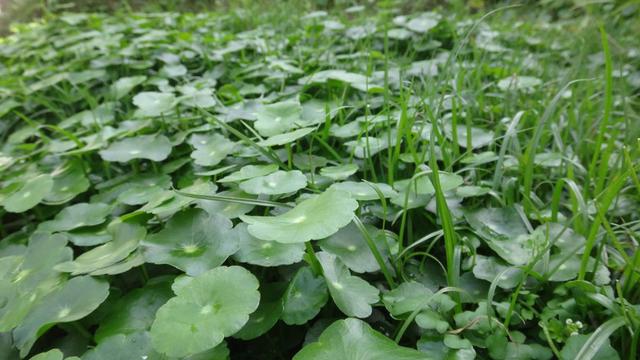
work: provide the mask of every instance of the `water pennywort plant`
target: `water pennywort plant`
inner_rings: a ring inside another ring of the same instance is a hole
[[[352,7],[304,2],[249,3],[214,13],[51,14],[0,39],[0,359],[382,359],[636,359],[640,332],[639,175],[638,93],[640,89],[637,7],[629,2],[579,4],[564,1],[486,8],[474,13],[452,3],[431,8],[405,1],[385,1]]]

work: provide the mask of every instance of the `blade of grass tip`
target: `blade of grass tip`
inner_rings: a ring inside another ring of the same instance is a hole
[[[546,108],[542,116],[538,122],[533,135],[528,145],[522,160],[521,170],[523,183],[524,205],[526,213],[530,213],[532,205],[530,194],[532,190],[533,182],[533,176],[534,158],[546,124],[556,110],[558,104],[566,90],[572,85],[579,82],[586,81],[592,79],[577,79],[569,82],[562,87],[556,94]]]
[[[640,339],[640,327],[636,327],[632,335],[632,338],[630,348],[629,358],[630,360],[635,359],[637,359],[636,355],[637,355],[639,339]]]
[[[523,6],[523,4],[513,4],[497,8],[488,12],[475,22],[473,24],[462,39],[449,55],[443,67],[443,75],[438,77],[438,82],[441,84],[449,83],[451,79],[453,71],[458,71],[458,67],[454,68],[452,65],[454,61],[458,58],[461,51],[469,42],[472,34],[476,29],[481,24],[489,17],[498,12],[512,8]],[[438,102],[436,111],[438,111],[442,105],[446,94],[442,93]],[[452,96],[457,97],[460,89],[454,87]]]
[[[406,247],[403,251],[398,254],[397,259],[401,259],[407,252],[420,245],[432,239],[441,237],[444,233],[443,230],[437,230],[431,233],[430,233],[415,241]],[[437,239],[433,241],[438,241]],[[446,274],[446,270],[445,268],[445,272]]]
[[[453,154],[454,159],[459,157],[459,150],[458,127],[458,105],[457,99],[455,96],[451,98],[451,107],[452,105],[451,114],[451,134],[452,138],[451,141],[452,145],[451,147]],[[468,136],[467,141],[468,142],[472,141]]]
[[[617,329],[625,324],[624,318],[622,316],[618,316],[607,321],[597,328],[595,332],[588,338],[578,353],[575,358],[582,360],[590,360],[594,358],[600,349],[608,339]]]
[[[457,286],[459,281],[459,266],[455,262],[456,258],[455,251],[457,240],[457,236],[453,224],[453,220],[443,191],[440,183],[438,165],[435,155],[434,139],[435,135],[432,132],[430,144],[431,151],[430,158],[430,165],[432,173],[431,181],[436,193],[436,212],[442,223],[442,227],[444,232],[445,252],[447,263],[447,281],[449,286]],[[461,305],[459,296],[453,296],[457,303],[458,310],[461,311]]]
[[[377,185],[366,180],[363,180],[363,182],[371,187],[376,193],[381,203],[381,205],[383,209],[382,226],[382,230],[384,230],[385,229],[387,213],[388,213],[388,208],[386,199],[383,193]]]
[[[407,114],[407,107],[408,99],[403,98],[400,105],[401,106],[400,117],[397,126],[397,131],[396,135],[395,144],[392,155],[390,160],[388,182],[392,186],[395,179],[395,173],[397,170],[398,160],[400,156],[402,141],[403,134],[407,136],[408,141],[408,145],[411,145],[411,139],[410,141],[411,131],[411,124],[408,125],[409,118]],[[410,150],[414,148],[409,146]]]
[[[493,328],[491,319],[494,313],[492,304],[494,296],[495,296],[495,292],[500,281],[502,281],[508,273],[517,271],[521,271],[521,269],[510,267],[508,267],[495,276],[495,277],[491,283],[487,296],[487,315],[489,322],[491,328]],[[522,271],[520,275],[523,275]]]
[[[362,234],[368,246],[374,257],[378,263],[383,274],[388,284],[391,289],[395,288],[395,283],[383,258],[365,226],[359,218],[358,216],[354,216],[353,221],[358,228]]]
[[[206,116],[207,114],[206,120],[214,123],[222,127],[240,139],[247,144],[255,148],[262,154],[271,160],[283,169],[288,169],[287,165],[282,162],[277,156],[270,151],[259,145],[244,134],[231,126],[220,120],[212,114],[206,110],[200,109]]]
[[[404,245],[404,235],[407,221],[408,211],[409,211],[408,206],[410,191],[410,187],[415,183],[417,187],[417,181],[420,177],[428,175],[431,171],[424,171],[414,175],[410,180],[405,190],[405,197],[403,203],[403,207],[401,213],[401,220],[399,232],[398,239],[399,252],[402,252]]]
[[[631,159],[631,155],[629,154],[629,150],[626,146],[624,149],[624,155],[625,161],[627,168],[632,169],[630,172],[631,179],[636,188],[636,192],[640,193],[640,179],[636,171],[637,170],[633,170],[634,167],[633,162]]]
[[[544,317],[541,317],[539,322],[539,326],[542,328],[546,341],[556,358],[561,359],[560,351],[559,351],[554,342],[549,331],[547,322],[546,321]]]
[[[329,152],[334,159],[340,163],[343,161],[342,157],[334,150],[332,146],[328,144],[325,140],[323,140],[321,136],[320,136],[315,133],[310,134],[312,135],[313,139],[317,140],[323,148]]]
[[[625,269],[622,277],[624,280],[624,286],[622,294],[626,297],[630,297],[632,290],[636,288],[636,284],[639,279],[638,273],[638,269],[640,269],[640,251],[635,251],[632,262],[628,263]]]
[[[187,197],[196,199],[217,201],[228,202],[241,204],[268,207],[287,207],[292,208],[293,206],[283,203],[274,202],[266,200],[254,199],[249,199],[237,197],[221,195],[211,195],[197,194],[185,192],[176,189],[172,189],[176,194]]]
[[[587,225],[589,220],[589,214],[587,205],[583,197],[579,187],[572,179],[566,178],[562,178],[557,181],[553,194],[551,206],[552,210],[552,221],[557,221],[558,216],[562,191],[566,185],[575,199],[579,207],[573,212],[577,215],[579,214],[582,221],[578,224],[573,224],[578,226],[574,226],[579,233],[582,233],[581,228]]]
[[[323,273],[321,265],[317,257],[313,248],[313,246],[310,241],[306,241],[308,242],[305,242],[305,251],[306,249],[305,259],[311,268],[313,273],[317,276],[322,276]]]
[[[593,179],[595,175],[596,165],[600,157],[601,147],[604,140],[604,136],[610,121],[613,105],[613,94],[612,59],[607,36],[602,24],[599,27],[601,37],[601,41],[605,59],[605,88],[604,111],[603,117],[599,127],[596,139],[594,152],[589,166],[588,179]],[[598,178],[595,185],[594,193],[599,194],[604,184],[604,179]],[[600,167],[609,165],[602,159]]]
[[[506,153],[512,138],[517,135],[517,129],[521,119],[525,113],[525,111],[519,111],[513,118],[508,127],[503,138],[500,150],[498,159],[496,165],[492,188],[495,190],[498,190],[502,181],[503,172],[504,172],[503,166]]]
[[[628,169],[623,173],[617,175],[603,191],[602,198],[597,205],[597,212],[599,213],[591,224],[589,233],[585,243],[584,252],[582,258],[578,276],[578,280],[585,280],[589,258],[596,241],[602,221],[606,219],[606,214],[612,202],[617,196],[622,188],[625,184],[628,178],[629,172],[633,169]]]

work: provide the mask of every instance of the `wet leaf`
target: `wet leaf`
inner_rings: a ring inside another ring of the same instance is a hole
[[[355,200],[351,199],[347,193],[334,190],[329,190],[317,196],[306,200],[284,214],[276,216],[252,216],[242,215],[241,219],[249,225],[248,230],[250,234],[260,239],[275,241],[283,243],[302,243],[310,240],[321,239],[333,234],[351,222],[358,204]]]
[[[225,217],[217,215],[211,215],[200,209],[188,209],[175,214],[169,220],[163,230],[155,234],[150,235],[140,244],[147,262],[172,265],[192,276],[198,275],[222,264],[225,260],[239,249],[239,245],[232,237],[232,222]]]
[[[213,348],[219,345],[225,337],[232,335],[241,329],[249,319],[249,314],[253,313],[258,307],[260,294],[257,290],[259,285],[258,281],[249,271],[237,266],[218,267],[201,274],[182,286],[173,289],[177,295],[161,307],[156,314],[156,318],[151,327],[151,340],[155,350],[173,357],[183,357],[196,354]]]

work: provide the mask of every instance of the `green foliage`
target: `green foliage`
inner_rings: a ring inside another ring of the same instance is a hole
[[[430,9],[420,2],[388,1],[348,7],[343,3],[242,1],[219,13],[50,14],[37,23],[15,26],[15,32],[0,42],[0,359],[68,359],[355,359],[634,359],[638,357],[640,257],[637,252],[640,197],[637,96],[640,86],[638,9],[623,3],[599,2],[489,9],[488,2],[476,1],[477,14],[468,13],[456,0]]]

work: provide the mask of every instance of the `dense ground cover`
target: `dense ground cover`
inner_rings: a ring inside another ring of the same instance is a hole
[[[118,15],[70,14],[23,26],[0,43],[0,217],[0,358],[73,359],[367,359],[636,359],[640,327],[638,231],[639,227],[638,94],[640,87],[639,11],[631,5],[541,8],[528,5],[475,14],[445,9],[423,12],[392,4],[299,13],[298,7],[280,4],[270,8],[215,14],[162,13]]]

